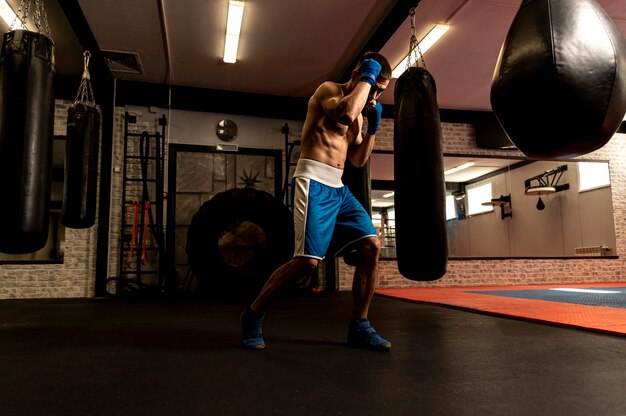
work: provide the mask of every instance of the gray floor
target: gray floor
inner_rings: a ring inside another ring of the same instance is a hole
[[[373,352],[348,348],[344,343],[351,303],[350,292],[283,298],[273,305],[265,321],[266,351],[240,350],[238,316],[243,304],[238,301],[157,301],[125,302],[109,300],[0,300],[0,411],[2,415],[257,415],[540,415],[595,416],[626,415],[626,338],[379,297],[375,297],[370,317],[379,332],[394,343],[391,352]]]

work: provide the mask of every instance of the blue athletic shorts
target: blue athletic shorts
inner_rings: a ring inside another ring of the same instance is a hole
[[[294,257],[299,256],[312,257],[320,260],[324,258],[334,236],[338,255],[342,255],[345,248],[358,240],[371,236],[376,236],[376,231],[369,215],[358,200],[353,196],[347,187],[341,184],[341,176],[343,171],[313,160],[299,160],[292,182],[292,203],[294,219],[295,244]]]

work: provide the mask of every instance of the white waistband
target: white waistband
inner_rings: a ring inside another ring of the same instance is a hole
[[[342,180],[343,170],[326,164],[321,162],[309,159],[299,159],[293,177],[306,177],[332,187],[338,188],[343,186]]]

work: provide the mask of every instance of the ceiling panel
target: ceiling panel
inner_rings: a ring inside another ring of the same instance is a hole
[[[392,65],[398,64],[408,51],[411,32],[408,8],[418,0],[247,0],[237,64],[224,64],[221,60],[228,0],[62,0],[78,4],[101,50],[134,52],[138,54],[143,70],[142,74],[116,73],[116,78],[164,84],[295,97],[309,97],[322,81],[339,79],[395,7],[402,6],[407,12],[403,23],[385,38],[381,52],[388,57]],[[435,23],[449,23],[451,28],[436,46],[424,54],[425,66],[435,78],[439,108],[461,110],[490,110],[489,96],[491,80],[500,48],[521,0],[421,0],[415,10],[415,34],[420,40]],[[80,73],[82,66],[82,53],[76,39],[71,38],[73,22],[66,20],[60,8],[61,0],[43,0],[51,23],[52,36],[55,41],[59,73]],[[598,0],[622,32],[626,35],[626,0]],[[393,80],[380,100],[386,104],[393,104]],[[20,0],[8,0],[16,9]]]

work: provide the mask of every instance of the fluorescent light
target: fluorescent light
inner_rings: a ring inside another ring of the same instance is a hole
[[[224,50],[224,54],[223,61],[227,63],[236,63],[238,45],[242,22],[245,2],[234,0],[229,0],[228,14]]]
[[[6,0],[0,0],[0,16],[7,24],[10,28],[14,21],[15,21],[16,15],[12,8],[6,3]]]
[[[464,169],[466,169],[475,165],[475,162],[471,161],[467,162],[460,165],[444,171],[444,175],[446,176]]]
[[[419,43],[419,49],[421,52],[423,54],[435,44],[446,32],[449,28],[449,25],[445,24],[436,24],[431,30]],[[400,63],[396,66],[392,72],[392,78],[397,78],[405,71],[407,66],[407,62],[411,56],[414,51],[410,51]]]
[[[381,196],[384,198],[389,198],[393,196],[394,196],[394,192],[393,191],[388,193],[387,193]]]

